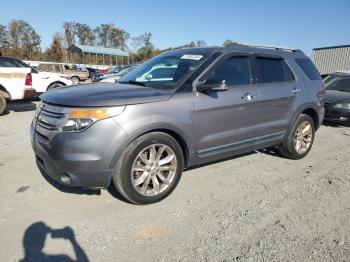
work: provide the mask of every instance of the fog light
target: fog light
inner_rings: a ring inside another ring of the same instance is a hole
[[[60,177],[60,181],[64,184],[68,185],[71,184],[71,180],[70,176],[66,174],[62,174]]]

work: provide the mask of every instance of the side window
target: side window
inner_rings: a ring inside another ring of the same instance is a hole
[[[208,84],[224,84],[228,86],[251,84],[252,75],[251,70],[250,61],[249,57],[231,57],[226,60],[208,74],[206,78]]]
[[[0,58],[0,67],[17,67],[24,68],[29,67],[28,65],[19,60],[13,58],[9,58],[4,57]]]
[[[70,67],[68,65],[64,65],[64,69],[66,70],[70,70]]]
[[[59,65],[55,65],[55,70],[56,72],[60,72],[61,70],[60,71],[60,66]]]
[[[301,68],[311,81],[312,80],[320,80],[322,79],[318,71],[314,65],[311,61],[311,60],[304,58],[296,58],[295,60],[296,62]]]
[[[265,83],[284,82],[293,81],[295,78],[291,70],[288,65],[287,65],[283,59],[276,58],[258,57],[257,56],[256,63],[257,69],[259,73],[258,79],[258,83]]]

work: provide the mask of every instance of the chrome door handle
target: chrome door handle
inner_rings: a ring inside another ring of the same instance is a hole
[[[302,90],[298,88],[294,88],[292,91],[292,93],[300,93]]]
[[[254,97],[254,96],[248,93],[245,94],[245,95],[240,98],[244,100],[251,101]]]

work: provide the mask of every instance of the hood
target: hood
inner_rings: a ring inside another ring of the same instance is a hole
[[[40,98],[45,102],[66,106],[75,107],[88,107],[111,106],[137,104],[162,101],[168,100],[171,96],[172,92],[134,85],[111,83],[94,83],[90,84],[58,88],[45,93]]]
[[[346,102],[350,102],[350,92],[347,92],[335,90],[327,90],[326,93],[325,102],[328,103],[333,103]]]

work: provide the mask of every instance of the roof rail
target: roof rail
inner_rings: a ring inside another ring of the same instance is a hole
[[[278,50],[281,50],[293,52],[301,52],[301,50],[300,49],[284,47],[280,46],[268,45],[263,45],[251,44],[235,42],[233,43],[228,46],[236,45],[248,47],[262,48]]]

